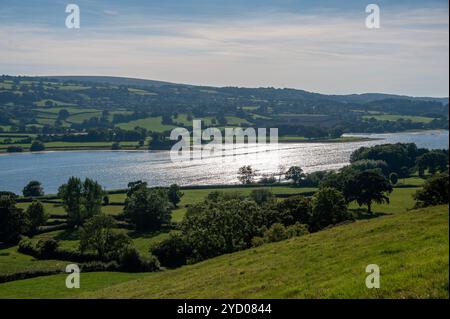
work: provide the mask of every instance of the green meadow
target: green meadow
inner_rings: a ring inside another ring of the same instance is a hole
[[[0,298],[113,298],[448,298],[449,267],[448,260],[448,205],[423,209],[387,214],[377,218],[361,220],[308,235],[239,252],[218,257],[196,264],[150,274],[92,273],[86,273],[81,275],[81,288],[69,290],[64,287],[65,275],[56,275],[0,284]],[[380,266],[381,289],[369,289],[365,286],[366,266],[370,264],[376,264]]]

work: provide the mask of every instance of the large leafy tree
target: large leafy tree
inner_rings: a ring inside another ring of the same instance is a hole
[[[414,194],[414,198],[416,201],[416,207],[423,207],[436,205],[447,204],[449,203],[449,175],[447,170],[447,172],[439,174],[426,181],[422,189],[418,191]]]
[[[181,192],[180,188],[177,184],[173,184],[169,187],[168,192],[168,196],[171,203],[176,207],[177,207],[177,205],[181,200],[181,199],[184,194],[185,193]]]
[[[124,210],[125,214],[131,221],[135,225],[138,230],[155,230],[161,227],[161,226],[170,222],[171,216],[170,203],[166,189],[151,189],[143,187],[140,187],[132,193],[131,196],[127,197]]]
[[[33,201],[27,209],[26,212],[27,216],[29,220],[30,231],[35,233],[39,226],[41,226],[45,224],[48,218],[48,216],[41,202],[37,201]]]
[[[277,222],[282,223],[285,225],[292,225],[298,222],[302,224],[312,225],[312,212],[311,199],[307,197],[301,196],[293,196],[282,201],[278,203],[275,212],[275,220],[270,220],[269,225]]]
[[[95,215],[100,213],[101,211],[102,204],[105,193],[100,184],[99,184],[91,179],[87,178],[83,183],[82,192],[82,204],[84,212],[84,218],[89,218]]]
[[[75,177],[71,177],[66,184],[61,185],[58,191],[58,195],[62,200],[64,208],[68,215],[68,223],[72,226],[77,226],[82,224],[83,220],[81,202],[82,204],[82,183],[80,179]]]
[[[251,245],[251,239],[255,236],[260,234],[261,227],[265,226],[264,219],[261,208],[252,200],[222,199],[218,199],[215,201],[208,200],[189,207],[188,211],[181,225],[182,234],[186,241],[193,251],[193,260],[200,260],[205,259],[246,248]]]
[[[293,181],[295,185],[300,185],[301,182],[306,176],[303,171],[303,169],[298,166],[293,166],[289,168],[285,176],[286,180],[291,180]]]
[[[322,229],[330,225],[336,224],[351,218],[347,208],[347,204],[342,193],[334,188],[328,187],[323,187],[316,192],[312,198],[312,213],[310,225],[312,230],[315,231]]]
[[[81,228],[80,231],[80,251],[84,252],[87,251],[95,251],[100,259],[104,259],[107,257],[111,257],[120,255],[120,251],[131,244],[131,239],[125,234],[121,232],[118,232],[113,229],[116,223],[113,217],[103,214],[98,214],[87,220]]]
[[[420,176],[423,176],[426,169],[429,169],[430,174],[435,174],[438,170],[442,172],[448,169],[448,164],[449,160],[448,151],[435,150],[429,152],[422,155],[417,158],[416,163]]]
[[[101,207],[104,194],[101,186],[96,182],[90,179],[86,179],[83,183],[79,178],[71,177],[66,184],[62,185],[59,189],[58,194],[63,201],[63,205],[68,215],[68,222],[72,227],[82,225],[85,219],[89,218],[101,212]]]
[[[245,166],[243,166],[239,168],[238,173],[238,177],[239,181],[243,184],[252,184],[256,175],[256,171],[249,165]]]
[[[349,197],[350,201],[355,200],[359,206],[367,205],[369,215],[373,213],[371,208],[373,202],[381,204],[382,203],[389,203],[389,194],[393,191],[392,186],[388,179],[382,175],[376,172],[372,171],[359,172],[361,173],[356,174],[353,180],[349,181],[348,188],[350,191],[350,195]]]
[[[30,181],[23,189],[23,196],[26,197],[37,197],[42,196],[44,195],[44,191],[40,182],[33,180],[35,181]]]
[[[18,240],[20,235],[28,231],[29,229],[29,222],[25,212],[21,209],[16,207],[15,201],[12,197],[8,196],[0,196],[0,241],[7,243],[14,243]]]

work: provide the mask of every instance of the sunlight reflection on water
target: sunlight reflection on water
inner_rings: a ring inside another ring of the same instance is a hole
[[[368,136],[382,139],[380,140],[346,143],[297,143],[279,144],[278,151],[262,151],[254,147],[243,148],[238,147],[234,156],[230,150],[226,150],[222,156],[184,162],[171,162],[169,152],[163,151],[136,152],[132,151],[95,151],[51,152],[36,154],[25,153],[21,154],[10,154],[0,156],[0,190],[7,190],[19,193],[27,182],[33,179],[41,181],[47,193],[55,193],[59,185],[65,182],[70,176],[89,177],[96,179],[107,189],[125,188],[128,182],[138,180],[145,180],[152,186],[164,186],[174,183],[182,185],[215,184],[228,184],[237,183],[237,169],[244,165],[249,165],[258,170],[259,174],[276,173],[280,164],[287,167],[295,165],[301,166],[305,172],[337,169],[348,164],[350,153],[362,146],[401,142],[415,142],[419,147],[436,148],[448,148],[448,131],[430,131],[426,132],[390,134],[373,134]]]

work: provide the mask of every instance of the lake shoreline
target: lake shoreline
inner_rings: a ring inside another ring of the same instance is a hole
[[[81,146],[79,147],[50,147],[43,151],[36,151],[24,150],[21,152],[8,152],[4,149],[0,149],[0,155],[11,154],[36,153],[57,152],[80,151],[124,151],[128,152],[133,151],[139,152],[154,151],[166,151],[171,150],[167,148],[147,149],[137,149],[134,147],[123,146],[120,149],[114,150],[109,147],[97,147]],[[281,137],[278,141],[279,144],[302,143],[345,143],[360,142],[376,140],[380,140],[379,138],[357,137],[356,136],[350,138],[322,139],[310,139],[306,140],[299,137],[298,139],[293,138],[288,140]]]

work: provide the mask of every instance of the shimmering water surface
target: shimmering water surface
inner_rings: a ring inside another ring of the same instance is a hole
[[[359,147],[380,144],[403,142],[414,142],[419,146],[432,149],[439,148],[449,148],[448,131],[429,131],[424,132],[387,134],[352,134],[359,136],[366,136],[376,139],[370,141],[343,143],[299,143],[279,144],[278,150],[268,150],[254,147],[240,148],[234,151],[226,150],[222,156],[216,156],[201,160],[194,160],[174,163],[171,159],[168,151],[90,151],[56,152],[9,154],[0,155],[0,190],[6,190],[19,193],[29,180],[37,180],[42,182],[46,193],[55,193],[60,185],[67,181],[70,176],[87,177],[95,179],[107,189],[126,188],[128,182],[138,180],[145,180],[152,186],[164,186],[174,183],[181,185],[204,185],[237,183],[237,169],[244,165],[250,165],[261,173],[275,173],[280,165],[288,166],[299,165],[307,172],[323,170],[337,169],[348,164],[350,154]]]

